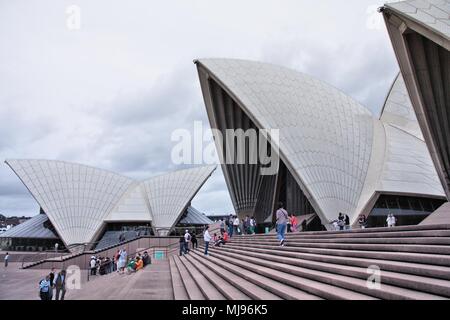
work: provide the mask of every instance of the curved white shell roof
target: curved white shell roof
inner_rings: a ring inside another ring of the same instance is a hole
[[[368,202],[381,192],[390,192],[423,195],[444,196],[442,189],[424,142],[416,137],[420,132],[409,99],[405,98],[406,91],[400,79],[397,80],[388,96],[382,120],[376,119],[367,109],[345,94],[325,83],[298,72],[274,65],[257,62],[231,59],[201,59],[196,62],[202,83],[208,78],[212,78],[235,100],[248,116],[259,128],[280,130],[280,156],[297,181],[325,225],[336,218],[339,212],[346,212],[354,222]],[[209,109],[210,119],[214,117],[213,111]],[[206,101],[211,98],[204,92]]]
[[[408,133],[390,125],[385,125],[386,139],[386,153],[384,163],[383,171],[377,191],[389,193],[416,195],[445,196],[444,191],[441,184],[427,148],[425,142]]]
[[[280,130],[280,147],[281,157],[297,180],[322,219],[332,221],[340,211],[351,213],[355,211],[363,188],[372,148],[373,124],[372,116],[369,111],[354,100],[331,86],[311,77],[286,68],[264,63],[227,59],[203,59],[198,62],[236,99],[247,114],[260,128]]]
[[[385,6],[403,15],[427,28],[435,31],[450,40],[450,0],[407,0],[398,2],[388,3]]]
[[[380,120],[399,128],[413,135],[422,140],[424,140],[419,124],[406,88],[404,80],[401,74],[399,74],[394,82],[388,95],[384,106],[382,112]]]
[[[147,195],[154,224],[157,228],[166,229],[159,232],[160,235],[166,235],[168,231],[176,222],[184,211],[188,206],[191,200],[214,171],[217,166],[206,166],[196,168],[177,171],[151,178],[141,184]]]
[[[133,180],[115,173],[87,166],[60,161],[38,160],[7,160],[6,162],[19,177],[46,213],[59,235],[67,245],[92,241],[95,234],[101,227],[104,220],[119,200],[122,194],[126,192]]]
[[[22,181],[45,212],[59,235],[66,245],[93,242],[106,221],[151,221],[154,228],[164,227],[172,228],[181,214],[215,168],[210,166],[184,170],[163,175],[153,178],[145,182],[139,182],[112,172],[83,165],[60,161],[44,160],[6,160],[6,162]]]

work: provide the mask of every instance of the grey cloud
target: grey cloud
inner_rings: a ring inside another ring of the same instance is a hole
[[[76,1],[82,8],[82,29],[78,33],[65,30],[65,6],[73,3],[67,1],[57,4],[43,0],[31,2],[0,2],[0,87],[7,89],[0,91],[0,162],[6,158],[52,158],[83,163],[111,170],[134,178],[143,179],[159,173],[183,168],[173,164],[170,159],[172,145],[170,137],[172,131],[181,128],[192,130],[193,122],[200,119],[207,127],[208,123],[193,59],[204,57],[234,57],[271,62],[308,73],[332,84],[361,102],[376,113],[398,68],[385,30],[373,32],[364,30],[365,9],[375,2],[371,0],[352,0],[344,6],[330,0],[318,2],[287,0],[281,9],[277,1],[262,2],[254,0],[243,1],[234,0],[217,2],[197,0],[192,4],[182,0],[169,3],[159,1],[112,4],[108,1]],[[0,213],[35,215],[38,208],[30,195],[7,166],[0,163]],[[219,167],[192,203],[201,211],[221,213],[233,210],[227,188]],[[234,21],[230,22],[229,16],[236,12]]]

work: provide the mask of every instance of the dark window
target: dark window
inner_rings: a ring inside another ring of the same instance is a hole
[[[419,199],[415,198],[410,198],[409,200],[412,210],[419,211],[423,211],[423,209],[421,205],[421,201]]]
[[[432,200],[428,199],[422,199],[421,201],[423,209],[424,209],[424,211],[428,212],[432,212],[434,211],[432,205]]]

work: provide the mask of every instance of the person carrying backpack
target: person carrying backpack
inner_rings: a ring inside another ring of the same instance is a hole
[[[41,300],[50,300],[50,275],[47,275],[46,277],[39,282],[39,295]]]

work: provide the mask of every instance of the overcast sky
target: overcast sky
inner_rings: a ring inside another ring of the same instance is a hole
[[[38,206],[21,182],[3,162],[7,158],[58,159],[92,165],[140,179],[178,168],[171,161],[171,151],[174,145],[170,139],[172,131],[182,128],[192,130],[194,121],[202,121],[209,126],[193,59],[204,57],[240,58],[275,63],[315,76],[335,86],[359,101],[378,116],[387,92],[398,71],[398,66],[381,15],[372,11],[386,1],[362,0],[194,0],[124,1],[0,0],[0,214],[33,216],[38,213]],[[220,167],[192,202],[203,213],[228,213],[233,210]],[[66,8],[76,4],[81,10],[80,30],[68,29]]]

